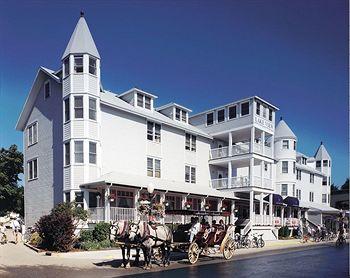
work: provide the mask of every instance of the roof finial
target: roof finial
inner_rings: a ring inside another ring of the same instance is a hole
[[[281,117],[283,116],[280,116],[280,120],[281,122],[283,118]]]
[[[84,17],[84,11],[82,9],[80,12],[80,17]]]

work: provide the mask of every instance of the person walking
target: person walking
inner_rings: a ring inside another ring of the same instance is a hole
[[[15,238],[15,244],[19,243],[18,242],[18,234],[21,228],[21,226],[18,220],[19,219],[14,219],[12,222],[12,228],[13,234]]]
[[[200,230],[200,225],[198,217],[197,216],[194,220],[194,222],[191,228],[190,229],[190,242],[192,242],[194,238],[194,237]]]

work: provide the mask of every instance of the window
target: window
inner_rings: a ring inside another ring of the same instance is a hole
[[[302,164],[306,165],[307,161],[308,160],[304,157],[302,157]]]
[[[249,102],[244,102],[246,103],[241,103],[241,116],[248,115],[249,113]]]
[[[180,117],[181,111],[179,108],[175,108],[175,119],[179,121],[180,121]]]
[[[161,142],[161,125],[153,122],[149,122],[148,120],[147,125],[147,138],[148,140],[158,142],[158,143]]]
[[[127,191],[119,191],[118,189],[116,196],[117,194],[116,202],[116,206],[118,207],[129,208],[133,208],[134,206],[134,196],[133,192]]]
[[[183,110],[182,111],[182,117],[181,118],[183,122],[187,122],[187,112]]]
[[[281,195],[283,196],[287,196],[288,194],[288,184],[282,184],[281,187]]]
[[[323,185],[327,185],[327,177],[323,177],[322,184]]]
[[[28,146],[30,146],[38,142],[38,123],[36,122],[32,124],[28,127]]]
[[[293,150],[296,150],[296,141],[293,141]]]
[[[282,161],[282,173],[288,173],[288,161]]]
[[[74,72],[77,73],[83,73],[83,56],[74,56]]]
[[[145,108],[149,110],[151,110],[151,98],[149,96],[145,96]]]
[[[64,118],[65,122],[66,122],[70,120],[70,102],[69,98],[68,98],[64,100],[64,110],[65,120]]]
[[[301,180],[301,170],[298,170],[297,168],[296,173],[296,178],[297,180]]]
[[[330,194],[327,194],[328,199],[328,203],[330,203]]]
[[[298,199],[301,200],[301,190],[300,189],[296,189],[296,194]]]
[[[89,119],[94,120],[96,120],[96,99],[92,98],[89,98]]]
[[[293,174],[297,173],[296,172],[296,162],[293,162]]]
[[[328,167],[328,160],[323,160],[323,167]]]
[[[262,105],[263,117],[266,118],[266,108],[267,107],[263,106]]]
[[[158,159],[151,158],[147,158],[147,174],[149,177],[153,177],[160,178],[161,176],[161,161]]]
[[[64,144],[65,150],[65,166],[71,165],[70,164],[70,143],[68,142]]]
[[[185,166],[185,182],[190,183],[196,183],[196,168],[194,167],[189,166]]]
[[[83,143],[83,141],[75,141],[74,150],[75,159],[75,163],[83,163],[84,161]]]
[[[92,57],[89,57],[89,73],[95,75],[97,74],[96,65],[96,59]]]
[[[66,192],[65,195],[65,202],[68,203],[70,202],[70,192]]]
[[[295,184],[293,184],[292,187],[292,196],[295,197]]]
[[[208,126],[213,124],[214,120],[214,113],[212,112],[210,113],[208,113],[207,116],[207,124]]]
[[[269,118],[268,116],[270,122],[271,120],[272,122],[272,117],[273,113],[272,109],[269,109]]]
[[[316,161],[316,166],[317,168],[321,167],[321,161],[317,160],[319,161]]]
[[[194,151],[195,153],[196,149],[196,137],[197,136],[186,133],[185,138],[185,149],[187,150]]]
[[[30,180],[37,179],[38,177],[38,164],[37,159],[34,159],[28,162],[28,180]]]
[[[69,58],[69,57],[65,59],[64,62],[64,75],[65,77],[69,75],[70,73]]]
[[[182,202],[181,197],[177,196],[174,196],[166,195],[165,199],[166,201],[169,205],[169,207],[168,208],[172,210],[177,209],[182,209]]]
[[[256,105],[256,114],[259,115],[260,115],[260,105],[261,107],[260,103],[257,102]]]
[[[322,203],[327,203],[327,194],[322,194]]]
[[[314,183],[314,174],[311,174],[310,172],[310,183]]]
[[[137,106],[142,107],[143,107],[143,95],[139,93],[137,93]]]
[[[237,106],[232,106],[228,108],[229,112],[229,119],[232,119],[237,117]]]
[[[75,201],[76,207],[84,208],[84,193],[82,192],[75,192]]]
[[[83,97],[81,96],[75,96],[74,99],[74,104],[75,118],[83,118]]]
[[[179,121],[182,121],[187,123],[187,111],[184,110],[176,107],[175,110],[175,119]]]
[[[289,140],[283,140],[282,143],[282,148],[285,149],[289,149]]]
[[[314,202],[314,192],[309,192],[309,200],[310,202]]]
[[[226,110],[222,109],[217,112],[218,122],[223,122],[225,119],[225,111]]]
[[[45,82],[44,87],[44,99],[46,99],[50,97],[51,93],[51,85],[50,81],[46,81],[48,82]]]
[[[96,148],[97,144],[94,142],[89,142],[89,163],[92,164],[96,164],[97,158],[95,157],[97,157],[96,153]]]

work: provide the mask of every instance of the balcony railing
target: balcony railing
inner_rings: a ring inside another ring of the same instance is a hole
[[[219,189],[228,188],[228,178],[223,178],[219,179],[215,179],[211,180],[211,187],[215,189]]]
[[[227,146],[223,147],[217,148],[214,149],[211,149],[211,159],[214,159],[228,157],[229,155],[229,147]],[[247,143],[245,143],[237,145],[233,145],[231,148],[231,152],[232,156],[244,154],[249,153],[249,142]]]
[[[229,182],[228,178],[215,179],[211,180],[211,187],[215,189],[226,189],[243,187],[247,187],[250,185],[249,182],[249,177],[245,176],[241,176],[243,177],[232,177],[231,179],[231,183],[229,186]]]
[[[269,215],[264,215],[256,214],[255,217],[254,221],[254,225],[265,226],[270,226],[271,224],[271,220],[269,219],[271,219]]]
[[[132,208],[110,207],[110,220],[113,221],[126,220],[128,221],[137,219],[137,209],[133,208]],[[89,215],[89,219],[96,222],[103,221],[107,220],[106,219],[105,214],[105,208],[103,207],[98,207],[94,208],[90,208],[88,209]]]

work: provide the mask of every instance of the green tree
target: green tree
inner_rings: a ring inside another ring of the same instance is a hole
[[[17,183],[21,180],[19,176],[23,171],[23,155],[18,149],[16,145],[11,145],[9,149],[1,148],[0,151],[0,215],[4,215],[8,212],[13,211],[19,213],[23,216],[24,212],[24,192],[23,187]]]
[[[349,178],[347,178],[343,185],[340,187],[342,191],[343,190],[349,191]]]

